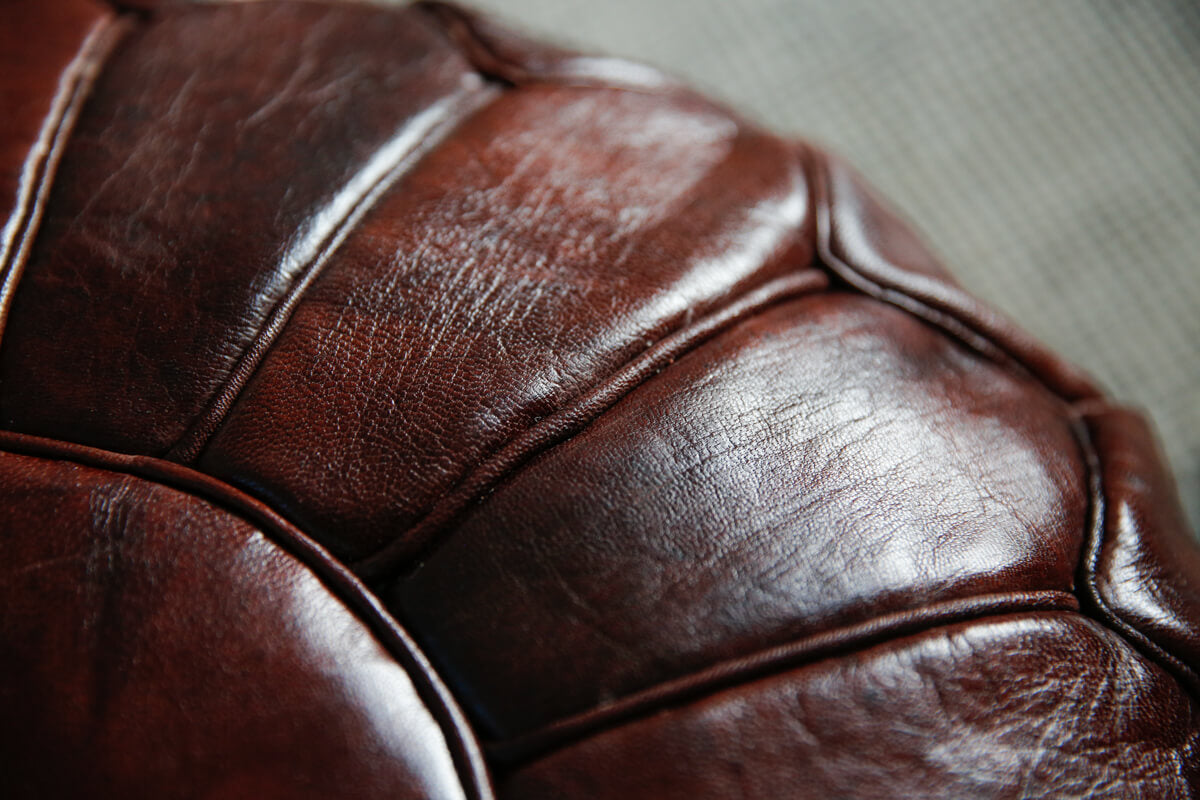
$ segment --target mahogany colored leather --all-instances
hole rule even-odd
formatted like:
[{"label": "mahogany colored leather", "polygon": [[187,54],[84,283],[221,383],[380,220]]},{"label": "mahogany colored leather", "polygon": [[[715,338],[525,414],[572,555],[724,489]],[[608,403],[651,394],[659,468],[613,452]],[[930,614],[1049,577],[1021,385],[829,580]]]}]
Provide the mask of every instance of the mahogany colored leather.
[{"label": "mahogany colored leather", "polygon": [[0,23],[0,108],[3,114],[0,136],[0,233],[0,320],[7,314],[20,274],[20,267],[34,238],[63,148],[102,61],[125,25],[110,10],[90,0],[64,0],[52,4],[6,3]]},{"label": "mahogany colored leather", "polygon": [[197,797],[327,797],[352,785],[368,796],[464,798],[444,736],[407,674],[365,625],[311,571],[241,519],[192,495],[137,477],[60,460],[0,453],[0,491],[6,500],[0,544],[0,674],[0,702],[6,712],[0,730],[0,770],[7,797],[163,797],[185,788]]},{"label": "mahogany colored leather", "polygon": [[[545,87],[497,98],[399,181],[333,256],[199,461],[201,468],[239,485],[262,487],[337,554],[355,561],[394,545],[480,460],[538,420],[572,400],[666,335],[729,299],[811,261],[811,245],[804,245],[807,192],[800,169],[786,169],[789,154],[781,142],[754,132],[740,133],[734,122],[696,99],[673,100],[646,94]],[[296,402],[308,408],[303,427],[289,420]]]},{"label": "mahogany colored leather", "polygon": [[202,797],[1188,797],[1200,789],[1196,701],[1200,688],[1200,557],[1147,424],[959,287],[907,226],[850,167],[815,147],[771,135],[645,66],[543,46],[444,2],[392,7],[351,2],[18,2],[16,24],[0,26],[6,126],[0,134],[0,210],[6,219],[0,311],[0,797]]},{"label": "mahogany colored leather", "polygon": [[[1063,405],[1021,376],[1013,376],[899,310],[860,296],[831,291],[768,309],[679,359],[672,368],[645,382],[575,438],[549,451],[504,483],[389,595],[464,695],[473,699],[492,736],[508,737],[716,663],[887,614],[999,593],[1071,592],[1088,512],[1085,473]],[[559,643],[534,661],[518,657],[547,643]]]},{"label": "mahogany colored leather", "polygon": [[1129,647],[1115,634],[1075,614],[1043,613],[999,616],[927,631],[771,676],[603,733],[514,772],[502,786],[503,794],[519,798],[742,797],[1064,798],[1190,798],[1199,779],[1197,751],[1200,733],[1188,694],[1171,676]]},{"label": "mahogany colored leather", "polygon": [[1130,410],[1099,405],[1083,410],[1096,460],[1093,511],[1099,517],[1085,565],[1084,581],[1093,601],[1110,623],[1183,670],[1192,686],[1200,686],[1195,670],[1200,662],[1200,641],[1194,633],[1200,629],[1200,552],[1195,548],[1164,459],[1145,420]]},{"label": "mahogany colored leather", "polygon": [[[166,454],[212,403],[222,402],[221,388],[255,352],[255,343],[273,323],[272,313],[336,243],[340,226],[388,171],[423,146],[431,130],[484,84],[421,13],[359,6],[298,3],[239,3],[181,7],[131,31],[100,77],[63,158],[29,270],[11,312],[2,372],[5,383],[25,390],[5,397],[4,412],[14,428],[120,450]],[[59,349],[53,361],[42,360],[42,346],[59,340],[93,344]],[[261,47],[264,35],[281,46]]]}]

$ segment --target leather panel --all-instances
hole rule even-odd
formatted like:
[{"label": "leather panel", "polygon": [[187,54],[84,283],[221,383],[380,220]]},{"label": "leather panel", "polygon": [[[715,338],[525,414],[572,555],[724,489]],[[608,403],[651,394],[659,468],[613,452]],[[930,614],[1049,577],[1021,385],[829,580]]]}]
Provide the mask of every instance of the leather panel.
[{"label": "leather panel", "polygon": [[696,669],[821,631],[936,602],[1003,591],[1072,590],[1086,524],[1086,475],[1066,406],[1030,378],[999,367],[893,306],[854,295],[835,293],[804,298],[766,311],[689,354],[633,392],[582,433],[538,458],[497,489],[387,596],[490,736],[510,737]]},{"label": "leather panel", "polygon": [[523,800],[570,797],[672,800],[803,798],[954,800],[961,798],[1107,798],[1182,799],[1192,797],[1200,785],[1197,750],[1200,740],[1194,702],[1170,676],[1109,631],[1068,613],[993,618],[936,630],[837,659],[817,663],[674,708],[667,708],[565,748],[512,773],[501,786],[499,796]]},{"label": "leather panel", "polygon": [[807,183],[785,144],[747,128],[696,98],[589,89],[541,87],[511,91],[469,120],[390,191],[341,249],[299,306],[287,328],[200,461],[202,469],[269,499],[344,559],[361,559],[396,541],[475,465],[519,433],[607,377],[666,335],[771,278],[804,268],[811,259]]},{"label": "leather panel", "polygon": [[294,284],[319,265],[322,253],[361,197],[462,98],[482,91],[480,79],[423,13],[358,5],[266,2],[186,5],[163,10],[131,33],[107,66],[66,150],[37,245],[17,291],[0,358],[0,415],[7,428],[128,452],[163,454],[203,415]]},{"label": "leather panel", "polygon": [[192,496],[135,477],[59,461],[0,452],[0,709],[0,767],[6,797],[201,797],[322,798],[345,795],[414,798],[465,798],[442,732],[404,671],[354,615],[309,571],[241,519]]}]

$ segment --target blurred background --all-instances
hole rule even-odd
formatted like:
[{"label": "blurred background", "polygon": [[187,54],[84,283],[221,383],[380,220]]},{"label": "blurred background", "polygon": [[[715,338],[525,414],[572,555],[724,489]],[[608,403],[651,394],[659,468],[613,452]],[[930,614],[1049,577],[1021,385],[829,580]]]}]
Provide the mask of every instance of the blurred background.
[{"label": "blurred background", "polygon": [[624,56],[660,66],[778,132],[805,136],[844,154],[905,213],[966,286],[1098,379],[1118,400],[1148,410],[1169,453],[1194,530],[1200,531],[1200,3],[1195,0],[1007,0],[987,3],[958,0],[551,0],[465,0],[516,27],[580,49]]}]

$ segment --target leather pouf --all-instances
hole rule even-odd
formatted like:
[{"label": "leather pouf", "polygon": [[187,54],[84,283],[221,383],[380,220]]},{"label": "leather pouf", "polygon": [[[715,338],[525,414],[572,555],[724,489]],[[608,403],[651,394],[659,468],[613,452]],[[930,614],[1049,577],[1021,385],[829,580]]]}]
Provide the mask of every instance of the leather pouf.
[{"label": "leather pouf", "polygon": [[812,146],[770,135],[646,67],[539,46],[452,6],[294,2],[102,4],[99,0],[9,0],[0,9],[0,429],[0,796],[8,798],[1018,798],[1185,798],[1199,785],[1200,560],[1147,424],[963,291],[849,167]]}]

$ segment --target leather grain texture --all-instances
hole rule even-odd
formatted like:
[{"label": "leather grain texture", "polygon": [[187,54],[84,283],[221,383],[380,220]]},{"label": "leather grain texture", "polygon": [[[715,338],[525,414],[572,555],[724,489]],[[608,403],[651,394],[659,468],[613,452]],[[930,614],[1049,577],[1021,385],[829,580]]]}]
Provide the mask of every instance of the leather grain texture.
[{"label": "leather grain texture", "polygon": [[1149,0],[1142,2],[961,3],[954,0],[839,0],[605,0],[472,0],[510,23],[580,49],[643,59],[680,76],[773,130],[795,132],[836,148],[904,211],[963,284],[1095,377],[1117,402],[1145,409],[1158,430],[1193,529],[1200,529],[1200,317],[1199,251],[1200,155],[1193,132],[1200,128],[1200,5],[1190,0]]},{"label": "leather grain texture", "polygon": [[[504,737],[713,663],[888,613],[999,592],[1071,591],[1086,525],[1085,473],[1064,410],[1037,390],[979,359],[901,311],[855,295],[831,293],[778,305],[688,354],[629,395],[585,431],[537,460],[501,486],[393,591],[405,619],[428,635],[432,650]],[[561,644],[533,660],[516,657],[552,640]],[[913,441],[922,441],[921,459],[912,458]]]},{"label": "leather grain texture", "polygon": [[[420,14],[357,5],[248,4],[182,6],[133,31],[104,70],[62,159],[59,187],[50,203],[21,293],[7,324],[3,384],[25,389],[5,399],[4,410],[14,427],[114,449],[162,454],[181,441],[210,405],[228,401],[221,389],[264,346],[290,293],[316,269],[365,195],[424,143],[432,130],[483,84]],[[41,362],[40,347],[61,337],[92,345],[60,350],[52,363]],[[286,47],[258,47],[263,33],[298,45]]]},{"label": "leather grain texture", "polygon": [[[754,132],[740,133],[733,121],[701,101],[600,89],[537,88],[508,94],[467,120],[447,142],[398,181],[331,259],[199,461],[201,468],[239,484],[260,486],[271,492],[341,555],[356,561],[374,554],[420,520],[472,465],[693,318],[812,259],[804,244],[807,192],[800,169],[786,169],[787,151],[781,142]],[[294,425],[289,418],[297,401],[306,408],[306,425]],[[360,474],[354,466],[368,461],[377,468]]]},{"label": "leather grain texture", "polygon": [[[646,66],[544,46],[447,3],[401,7],[269,0],[257,3],[134,3],[58,19],[41,4],[22,5],[26,17],[62,31],[30,69],[22,123],[3,139],[1,175],[40,174],[37,192],[6,184],[22,245],[0,322],[0,791],[18,796],[293,797],[1189,797],[1200,783],[1196,723],[1200,637],[1200,560],[1151,432],[1136,413],[1112,405],[1090,380],[964,291],[877,193],[845,163],[814,146],[774,136]],[[62,129],[47,157],[35,136]]]}]

